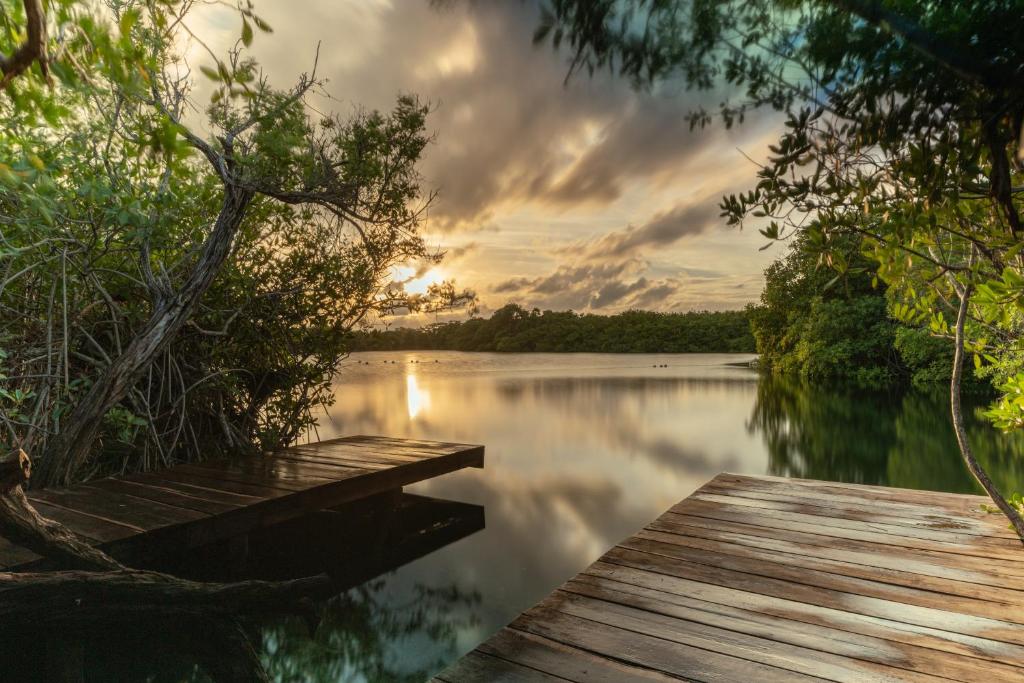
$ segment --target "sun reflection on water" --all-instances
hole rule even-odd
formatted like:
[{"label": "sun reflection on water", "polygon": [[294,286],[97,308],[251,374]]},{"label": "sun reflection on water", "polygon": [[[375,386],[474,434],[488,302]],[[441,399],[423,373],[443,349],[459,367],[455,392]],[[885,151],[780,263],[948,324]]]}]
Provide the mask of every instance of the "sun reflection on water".
[{"label": "sun reflection on water", "polygon": [[420,388],[415,374],[408,374],[406,378],[407,402],[408,414],[410,419],[415,419],[418,414],[430,407],[430,393]]}]

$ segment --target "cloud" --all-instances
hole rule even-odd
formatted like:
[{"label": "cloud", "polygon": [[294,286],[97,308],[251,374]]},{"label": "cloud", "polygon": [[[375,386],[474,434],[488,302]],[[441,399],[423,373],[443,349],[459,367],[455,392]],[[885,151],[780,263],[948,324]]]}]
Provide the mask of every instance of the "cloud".
[{"label": "cloud", "polygon": [[[751,126],[690,132],[685,113],[698,106],[714,107],[720,94],[635,91],[626,81],[606,72],[576,77],[566,84],[567,58],[547,45],[532,47],[531,36],[538,23],[538,0],[461,0],[441,3],[424,0],[310,0],[299,14],[287,3],[267,3],[259,8],[276,32],[255,42],[256,55],[275,83],[285,86],[312,66],[317,41],[323,41],[317,70],[332,97],[313,102],[319,109],[345,112],[359,107],[389,109],[398,93],[417,93],[433,107],[427,123],[435,137],[421,164],[424,190],[439,190],[439,199],[430,209],[426,232],[439,243],[450,243],[444,264],[459,282],[490,295],[483,308],[507,296],[531,306],[609,311],[635,307],[676,310],[688,307],[736,307],[755,295],[763,258],[753,245],[750,258],[734,255],[741,250],[718,245],[710,228],[717,224],[719,194],[746,189],[754,173],[739,156],[726,154],[736,146],[761,145],[767,129]],[[206,43],[222,51],[237,41],[237,16],[227,12],[228,21],[210,25]],[[695,267],[707,262],[732,275],[706,281]],[[681,257],[683,245],[702,254],[689,259]],[[426,264],[412,264],[414,278],[425,274]]]},{"label": "cloud", "polygon": [[518,277],[500,282],[494,285],[491,289],[492,292],[499,293],[506,293],[523,291],[528,289],[535,280],[525,277]]},{"label": "cloud", "polygon": [[588,258],[619,258],[639,253],[650,247],[665,247],[673,244],[684,237],[700,234],[719,223],[719,209],[711,197],[707,197],[692,203],[682,204],[668,211],[657,214],[648,221],[639,227],[629,226],[625,230],[609,233],[593,241],[584,248]]},{"label": "cloud", "polygon": [[[434,105],[428,124],[436,134],[436,143],[427,149],[422,167],[427,186],[441,191],[430,215],[432,230],[480,229],[504,206],[532,203],[564,210],[584,204],[607,205],[623,195],[635,180],[678,177],[703,150],[713,148],[720,135],[706,131],[691,134],[685,115],[702,96],[637,92],[625,80],[602,71],[589,78],[581,74],[566,84],[567,56],[546,45],[532,46],[532,35],[540,19],[536,0],[433,3],[422,0],[395,2],[362,0],[356,3],[310,2],[299,19],[286,3],[272,3],[260,9],[276,30],[273,37],[256,42],[257,55],[272,72],[275,82],[286,84],[312,65],[313,51],[296,51],[293,45],[313,45],[324,40],[317,72],[328,79],[327,90],[334,97],[323,104],[338,111],[358,105],[388,109],[399,92],[417,93]],[[233,28],[224,32],[224,41],[235,41]]]},{"label": "cloud", "polygon": [[657,301],[661,310],[667,308],[665,299],[677,292],[680,286],[678,280],[668,279],[652,280],[642,274],[648,267],[644,261],[630,258],[616,262],[561,264],[550,274],[533,278],[519,277],[500,282],[491,288],[492,293],[513,294],[518,300],[528,300],[543,308],[609,312],[634,308],[644,308]]}]

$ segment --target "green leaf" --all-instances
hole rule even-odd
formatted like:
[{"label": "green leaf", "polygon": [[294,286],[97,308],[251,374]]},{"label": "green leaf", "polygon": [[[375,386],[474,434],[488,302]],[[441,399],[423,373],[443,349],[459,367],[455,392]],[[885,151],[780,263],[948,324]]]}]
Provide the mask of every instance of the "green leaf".
[{"label": "green leaf", "polygon": [[208,78],[216,82],[221,82],[222,78],[219,72],[215,69],[204,65],[200,65],[200,71]]},{"label": "green leaf", "polygon": [[253,39],[253,31],[252,27],[248,21],[243,18],[243,24],[241,37],[243,44],[247,47],[251,46]]}]

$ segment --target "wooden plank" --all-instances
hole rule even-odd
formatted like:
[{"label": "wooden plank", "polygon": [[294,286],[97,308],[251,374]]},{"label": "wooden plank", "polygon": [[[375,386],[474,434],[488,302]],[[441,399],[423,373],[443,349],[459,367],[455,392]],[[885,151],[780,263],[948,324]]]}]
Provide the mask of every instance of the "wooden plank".
[{"label": "wooden plank", "polygon": [[173,482],[178,482],[216,492],[245,495],[260,500],[272,499],[289,495],[294,489],[278,487],[274,482],[252,483],[257,480],[238,481],[233,478],[227,478],[211,472],[196,474],[183,470],[179,467],[145,475],[132,475],[128,480],[158,483],[167,482],[168,486]]},{"label": "wooden plank", "polygon": [[471,456],[474,463],[478,463],[469,466],[482,467],[483,446],[470,444],[434,442],[410,439],[396,439],[385,437],[344,437],[318,443],[317,447],[329,448],[333,444],[349,445],[385,453],[417,453],[429,455],[433,457],[458,454]]},{"label": "wooden plank", "polygon": [[627,592],[631,586],[672,596],[681,596],[723,606],[735,606],[740,609],[759,612],[772,619],[800,622],[854,634],[870,636],[900,644],[915,645],[937,653],[947,652],[965,657],[1016,664],[1024,661],[1024,647],[990,639],[873,616],[818,604],[805,593],[792,595],[794,599],[708,583],[599,561],[574,579],[584,582],[592,578],[614,582]]},{"label": "wooden plank", "polygon": [[266,480],[275,481],[286,481],[296,485],[307,483],[314,486],[324,482],[338,481],[367,474],[374,470],[388,468],[367,468],[343,467],[313,463],[300,460],[275,457],[229,462],[212,462],[181,466],[181,471],[200,472],[214,471],[219,474],[223,472],[234,473],[242,473]]},{"label": "wooden plank", "polygon": [[731,509],[756,510],[757,514],[766,515],[782,519],[854,530],[866,530],[876,534],[895,537],[887,540],[893,544],[899,544],[904,537],[931,540],[955,545],[968,544],[981,547],[990,552],[1006,549],[1013,551],[1019,550],[1021,541],[1008,538],[998,538],[965,533],[961,530],[935,529],[887,523],[879,519],[864,520],[828,515],[822,507],[766,500],[698,493],[673,510],[681,511],[697,506],[697,502],[715,503]]},{"label": "wooden plank", "polygon": [[336,443],[332,444],[321,444],[314,447],[306,446],[298,446],[286,449],[279,453],[286,456],[290,453],[302,453],[331,459],[335,461],[367,459],[369,461],[375,461],[388,463],[401,462],[413,462],[446,454],[423,451],[410,451],[394,448],[388,449],[371,446],[363,446],[351,444]]},{"label": "wooden plank", "polygon": [[30,499],[35,503],[42,501],[54,505],[116,523],[123,524],[146,531],[205,518],[207,514],[193,510],[176,507],[153,501],[148,501],[113,491],[105,491],[85,486],[71,489],[52,489],[31,492]]},{"label": "wooden plank", "polygon": [[[998,518],[980,512],[979,497],[726,474],[717,477],[631,537],[622,542],[474,651],[573,680],[584,680],[572,666],[585,657],[684,680],[755,680],[904,681],[1024,681],[1024,549]],[[530,637],[548,645],[510,648],[515,638]],[[478,668],[493,661],[477,658]]]},{"label": "wooden plank", "polygon": [[866,513],[887,516],[886,523],[929,527],[939,529],[956,529],[969,533],[1014,538],[1014,533],[1006,527],[1000,516],[985,512],[976,504],[957,496],[931,498],[924,502],[908,502],[875,496],[851,495],[847,489],[819,490],[790,486],[778,481],[747,477],[740,477],[739,484],[722,482],[719,477],[700,488],[700,492],[715,493],[741,497],[799,503],[827,508],[832,516],[845,516]]},{"label": "wooden plank", "polygon": [[724,483],[733,482],[742,485],[744,481],[752,478],[759,481],[780,483],[798,490],[811,491],[818,495],[830,496],[840,492],[870,499],[898,501],[910,503],[948,504],[953,499],[974,507],[992,503],[987,497],[979,495],[957,494],[883,486],[868,485],[806,479],[794,479],[764,475],[751,476],[722,473],[711,481]]},{"label": "wooden plank", "polygon": [[385,469],[410,462],[418,462],[418,460],[385,462],[381,461],[342,458],[325,455],[321,452],[313,452],[297,449],[287,453],[275,454],[275,459],[285,462],[303,463],[338,470],[349,470],[354,469],[361,473],[370,470]]},{"label": "wooden plank", "polygon": [[[886,664],[836,655],[829,651],[794,645],[782,639],[773,639],[750,634],[751,628],[740,631],[667,615],[629,605],[594,598],[590,595],[558,590],[545,603],[560,612],[621,629],[707,650],[721,654],[842,683],[878,683],[895,680],[930,683],[940,680],[937,676],[892,666],[899,661],[894,657]],[[735,626],[735,622],[719,618],[718,623]]]},{"label": "wooden plank", "polygon": [[637,681],[653,682],[679,681],[677,677],[644,667],[633,666],[586,651],[570,647],[558,642],[528,633],[511,629],[503,629],[478,648],[480,652],[531,667],[565,679],[582,683],[618,683],[622,681]]},{"label": "wooden plank", "polygon": [[964,535],[957,541],[948,539],[938,540],[902,535],[894,535],[874,530],[873,525],[857,522],[847,524],[825,523],[820,517],[775,511],[727,506],[694,499],[684,506],[675,507],[672,511],[682,514],[736,522],[753,526],[763,526],[830,536],[838,539],[864,541],[874,543],[986,558],[993,558],[1012,561],[1021,559],[1020,548],[977,545],[974,537]]},{"label": "wooden plank", "polygon": [[825,679],[784,668],[780,668],[655,636],[639,633],[578,617],[546,607],[538,606],[523,614],[511,624],[511,628],[548,638],[573,647],[640,667],[697,681],[746,681],[755,679],[761,683],[821,681]]},{"label": "wooden plank", "polygon": [[[866,579],[953,595],[1009,604],[1013,604],[1020,599],[1023,582],[1017,577],[1009,577],[1005,585],[1000,585],[1000,579],[980,572],[924,563],[914,563],[906,558],[879,553],[873,554],[849,552],[835,548],[821,548],[818,554],[813,553],[818,546],[803,547],[796,544],[737,534],[716,534],[699,530],[692,535],[684,528],[659,524],[655,528],[642,530],[634,538],[734,555],[739,557],[762,558],[770,562]],[[629,548],[629,541],[623,544]]]},{"label": "wooden plank", "polygon": [[58,522],[66,526],[80,536],[97,544],[121,540],[143,533],[144,529],[108,520],[84,513],[53,505],[41,500],[32,500],[33,505],[41,515]]},{"label": "wooden plank", "polygon": [[[172,470],[166,470],[158,473],[141,473],[131,475],[121,480],[131,483],[137,483],[155,488],[160,488],[177,492],[206,500],[239,507],[250,505],[266,499],[267,495],[257,495],[241,493],[182,481],[167,476]],[[284,495],[284,491],[269,489],[269,493],[275,496]]]},{"label": "wooden plank", "polygon": [[[259,457],[181,464],[158,472],[90,482],[70,489],[34,491],[29,495],[42,513],[64,524],[93,543],[106,547],[115,543],[119,553],[143,547],[149,538],[149,548],[178,550],[386,492],[414,482],[483,463],[483,447],[418,440],[414,442],[376,437],[334,440],[325,444],[309,444]],[[0,541],[0,569],[21,566],[41,559],[23,548]]]},{"label": "wooden plank", "polygon": [[[818,651],[850,660],[849,665],[828,657],[832,664],[854,672],[862,670],[865,678],[881,673],[898,678],[905,677],[901,670],[970,681],[981,662],[975,658],[967,659],[927,648],[849,632],[824,624],[812,624],[781,618],[734,606],[707,602],[687,596],[671,594],[600,578],[583,575],[567,583],[560,590],[659,614],[729,630],[768,640]],[[990,661],[985,664],[990,680],[1017,681],[1024,679],[1024,668]]]},{"label": "wooden plank", "polygon": [[923,562],[933,565],[970,569],[989,573],[995,578],[1024,576],[1024,569],[1019,562],[1004,559],[984,558],[916,548],[889,545],[843,538],[841,544],[833,537],[803,530],[780,529],[773,527],[749,525],[712,518],[666,513],[649,525],[648,529],[673,531],[682,530],[691,535],[700,535],[729,532],[745,537],[755,538],[759,542],[769,542],[774,539],[791,542],[814,548],[845,549],[851,551],[861,551],[868,554],[903,557],[912,563]]},{"label": "wooden plank", "polygon": [[82,487],[101,491],[121,493],[140,499],[160,503],[213,515],[242,507],[241,503],[213,499],[190,492],[186,493],[180,490],[122,479],[104,479],[83,484]]},{"label": "wooden plank", "polygon": [[662,557],[670,561],[676,560],[685,561],[687,565],[700,564],[714,570],[730,570],[738,573],[840,592],[853,596],[883,600],[895,605],[922,607],[964,615],[969,615],[1020,624],[1024,624],[1024,613],[1014,613],[1010,603],[982,600],[841,575],[810,568],[774,563],[769,557],[753,558],[677,546],[633,537],[622,544],[622,550]]},{"label": "wooden plank", "polygon": [[571,680],[555,676],[483,653],[471,652],[460,660],[453,666],[431,680],[449,683],[512,683],[516,682],[529,683],[546,683]]}]

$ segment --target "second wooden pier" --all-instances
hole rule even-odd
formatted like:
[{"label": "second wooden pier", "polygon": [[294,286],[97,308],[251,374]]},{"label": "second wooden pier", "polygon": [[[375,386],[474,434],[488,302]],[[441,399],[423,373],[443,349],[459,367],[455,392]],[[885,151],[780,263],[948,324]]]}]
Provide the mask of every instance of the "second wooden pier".
[{"label": "second wooden pier", "polygon": [[[162,471],[93,481],[65,489],[31,490],[28,497],[41,514],[61,523],[98,546],[122,558],[175,553],[353,501],[360,500],[463,468],[483,466],[484,448],[477,445],[371,436],[353,436],[282,449],[262,456],[177,465]],[[41,560],[36,554],[0,538],[0,569],[26,568]]]},{"label": "second wooden pier", "polygon": [[618,683],[628,681],[843,681],[1024,681],[1024,551],[1002,516],[984,513],[982,497],[823,482],[725,474],[719,476],[622,543],[434,679],[444,683],[564,681]]}]

